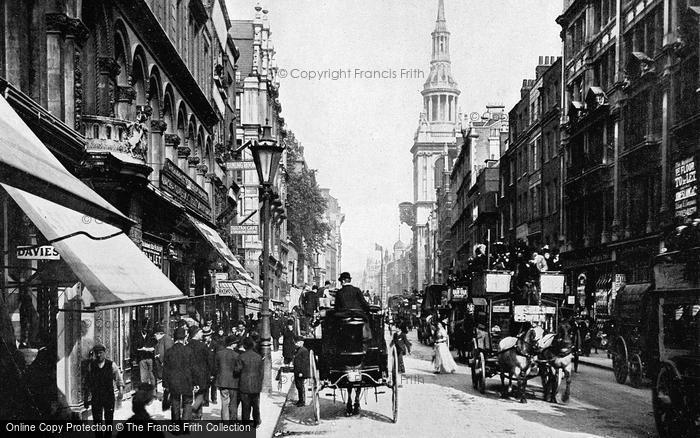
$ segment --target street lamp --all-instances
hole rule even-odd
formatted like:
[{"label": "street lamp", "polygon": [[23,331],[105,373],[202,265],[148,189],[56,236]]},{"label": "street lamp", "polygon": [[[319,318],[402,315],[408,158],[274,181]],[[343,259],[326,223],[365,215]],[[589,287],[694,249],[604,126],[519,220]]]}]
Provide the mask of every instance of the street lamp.
[{"label": "street lamp", "polygon": [[272,136],[270,126],[263,126],[263,137],[258,141],[253,141],[249,147],[251,151],[258,175],[260,186],[260,195],[263,205],[260,212],[261,218],[260,222],[263,227],[263,265],[262,269],[263,291],[261,314],[262,321],[261,334],[261,349],[265,364],[263,376],[263,389],[271,392],[271,376],[272,372],[271,361],[270,311],[269,306],[271,291],[269,277],[270,231],[271,217],[270,204],[273,193],[272,187],[284,147],[278,146],[276,141]]}]

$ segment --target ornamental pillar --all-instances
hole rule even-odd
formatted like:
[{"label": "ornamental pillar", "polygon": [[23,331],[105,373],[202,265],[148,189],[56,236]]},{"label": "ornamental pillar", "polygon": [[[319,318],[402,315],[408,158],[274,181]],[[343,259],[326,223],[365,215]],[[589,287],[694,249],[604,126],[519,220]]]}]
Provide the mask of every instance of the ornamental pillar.
[{"label": "ornamental pillar", "polygon": [[147,163],[153,170],[150,177],[151,181],[158,185],[159,179],[159,175],[164,163],[164,156],[163,133],[167,128],[167,123],[162,120],[151,120],[150,124],[151,138],[151,151],[150,155],[152,162]]},{"label": "ornamental pillar", "polygon": [[164,148],[165,158],[177,163],[178,155],[177,151],[180,144],[180,139],[177,134],[165,133],[164,136]]},{"label": "ornamental pillar", "polygon": [[191,153],[191,150],[188,145],[189,139],[185,138],[184,145],[177,147],[177,158],[178,156],[177,163],[179,168],[185,172],[189,171],[188,170],[188,159]]},{"label": "ornamental pillar", "polygon": [[[64,108],[63,101],[63,77],[61,73],[62,69],[63,51],[61,36],[65,30],[68,22],[68,18],[65,14],[57,13],[50,13],[45,15],[46,21],[46,55],[47,53],[46,70],[47,111],[62,121]],[[72,60],[72,51],[69,56]]]}]

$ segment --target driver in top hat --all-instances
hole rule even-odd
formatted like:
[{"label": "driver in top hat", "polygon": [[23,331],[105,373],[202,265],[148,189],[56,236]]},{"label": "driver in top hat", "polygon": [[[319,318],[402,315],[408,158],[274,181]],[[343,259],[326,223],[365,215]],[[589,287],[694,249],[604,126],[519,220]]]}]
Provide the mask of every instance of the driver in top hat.
[{"label": "driver in top hat", "polygon": [[370,314],[370,306],[360,289],[350,284],[351,280],[351,275],[347,272],[340,273],[339,281],[342,286],[336,293],[334,309],[341,312],[351,309],[364,311],[366,314]]}]

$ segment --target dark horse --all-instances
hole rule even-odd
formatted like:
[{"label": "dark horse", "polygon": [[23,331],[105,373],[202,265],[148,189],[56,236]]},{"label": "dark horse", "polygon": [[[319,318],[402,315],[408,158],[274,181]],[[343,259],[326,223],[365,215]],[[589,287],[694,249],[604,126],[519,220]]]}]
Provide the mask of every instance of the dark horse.
[{"label": "dark horse", "polygon": [[557,395],[561,378],[561,371],[564,375],[566,380],[566,388],[561,401],[568,401],[570,394],[570,387],[574,364],[574,341],[573,337],[574,327],[568,322],[559,323],[557,333],[544,336],[540,342],[540,351],[538,355],[539,361],[543,363],[542,372],[543,381],[544,399],[557,404]]},{"label": "dark horse", "polygon": [[[534,359],[537,353],[537,344],[542,335],[542,329],[538,327],[529,329],[516,338],[514,337],[507,337],[500,341],[499,346],[498,360],[502,387],[502,397],[507,398],[512,390],[512,384],[514,376],[518,383],[521,404],[527,402],[525,393],[528,377],[533,366],[536,363]],[[509,381],[508,388],[505,384],[505,378],[507,374]]]}]

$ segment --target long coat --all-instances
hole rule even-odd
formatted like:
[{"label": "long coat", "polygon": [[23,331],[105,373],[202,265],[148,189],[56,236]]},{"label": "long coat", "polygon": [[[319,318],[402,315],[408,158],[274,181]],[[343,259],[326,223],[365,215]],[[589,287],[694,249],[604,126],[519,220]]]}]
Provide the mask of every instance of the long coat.
[{"label": "long coat", "polygon": [[282,347],[283,358],[286,360],[291,360],[294,356],[296,347],[295,342],[295,335],[293,331],[289,330],[289,328],[285,327],[283,335],[283,349]]},{"label": "long coat", "polygon": [[340,311],[344,311],[350,309],[362,310],[369,313],[370,309],[370,305],[366,300],[360,289],[346,283],[336,294],[335,301],[335,310]]},{"label": "long coat", "polygon": [[182,343],[176,342],[173,347],[166,351],[164,361],[163,384],[173,394],[179,395],[192,393],[196,375],[194,365],[194,359],[191,349],[187,347]]},{"label": "long coat", "polygon": [[222,348],[216,353],[215,366],[216,386],[222,388],[237,389],[239,386],[239,377],[235,371],[235,366],[240,354],[232,349],[228,348]]},{"label": "long coat", "polygon": [[311,377],[309,350],[305,346],[299,347],[293,360],[294,377],[309,378]]},{"label": "long coat", "polygon": [[252,350],[247,350],[240,355],[236,363],[236,370],[240,370],[239,389],[240,393],[254,394],[262,392],[263,370],[263,359],[259,354]]},{"label": "long coat", "polygon": [[213,374],[212,353],[211,351],[204,342],[196,340],[190,340],[186,346],[191,350],[194,361],[193,366],[195,371],[194,384],[200,387],[200,391],[209,386],[209,377]]}]

